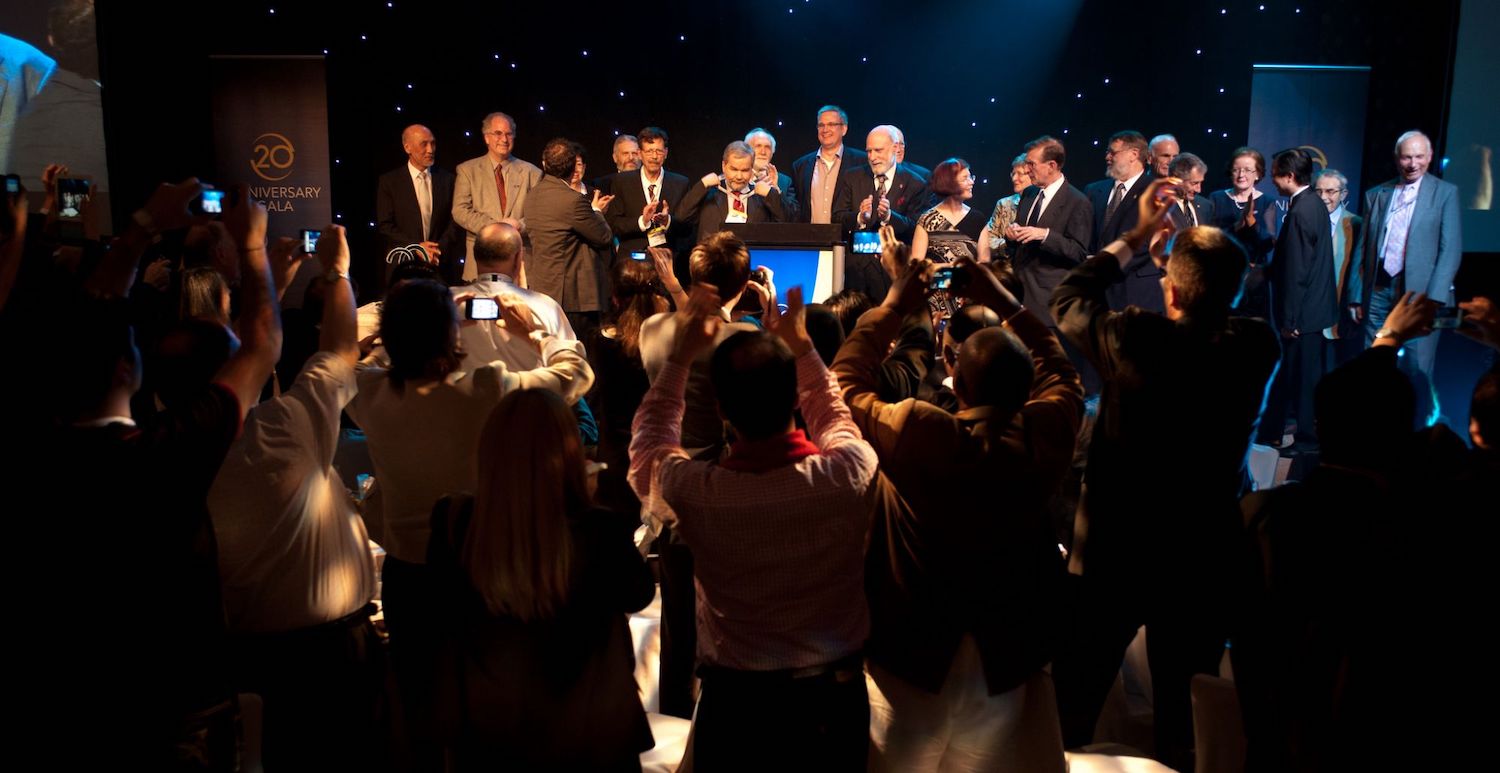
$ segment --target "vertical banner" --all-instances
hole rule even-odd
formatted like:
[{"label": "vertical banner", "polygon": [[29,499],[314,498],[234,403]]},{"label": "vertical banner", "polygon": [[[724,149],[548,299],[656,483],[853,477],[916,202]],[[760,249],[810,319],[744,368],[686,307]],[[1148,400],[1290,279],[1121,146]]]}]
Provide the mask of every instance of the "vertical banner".
[{"label": "vertical banner", "polygon": [[320,229],[332,221],[325,60],[320,56],[211,56],[215,149],[215,177],[208,182],[224,189],[240,182],[250,186],[250,195],[265,202],[270,213],[268,230],[270,237],[295,236],[300,229]]},{"label": "vertical banner", "polygon": [[[1363,190],[1360,179],[1370,68],[1362,66],[1335,66],[1255,64],[1253,68],[1251,104],[1248,136],[1249,145],[1263,152],[1269,165],[1272,154],[1287,148],[1302,147],[1312,155],[1317,172],[1327,168],[1337,169],[1349,179],[1347,208],[1357,214]],[[1269,168],[1259,187],[1272,197],[1278,194],[1269,178]]]}]

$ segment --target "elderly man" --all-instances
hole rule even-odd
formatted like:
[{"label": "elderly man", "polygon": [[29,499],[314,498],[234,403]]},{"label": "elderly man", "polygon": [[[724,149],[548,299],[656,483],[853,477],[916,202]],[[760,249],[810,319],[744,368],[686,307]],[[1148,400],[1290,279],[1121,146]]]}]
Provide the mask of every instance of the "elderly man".
[{"label": "elderly man", "polygon": [[634,171],[640,167],[642,158],[638,139],[633,135],[625,134],[617,137],[614,141],[612,148],[612,159],[616,167],[616,172],[621,173]]},{"label": "elderly man", "polygon": [[697,219],[697,239],[700,244],[729,223],[750,223],[783,222],[787,220],[781,193],[766,175],[757,180],[753,164],[753,149],[744,142],[732,142],[724,149],[721,161],[722,174],[708,173],[683,196],[679,210],[679,216],[688,221]]},{"label": "elderly man", "polygon": [[465,162],[457,167],[457,181],[454,193],[452,210],[453,220],[466,231],[466,257],[461,278],[470,282],[478,274],[472,261],[475,236],[485,225],[503,220],[510,222],[525,232],[525,226],[522,214],[528,192],[541,179],[541,169],[527,162],[511,156],[518,129],[513,119],[505,113],[495,112],[486,116],[482,122],[483,136],[488,149],[485,155]]},{"label": "elderly man", "polygon": [[[1364,211],[1369,221],[1360,238],[1356,254],[1358,263],[1346,297],[1355,320],[1364,324],[1367,346],[1379,338],[1386,315],[1405,291],[1419,292],[1442,304],[1453,304],[1452,283],[1461,262],[1461,208],[1457,186],[1427,174],[1434,155],[1430,139],[1419,131],[1409,131],[1399,136],[1394,150],[1398,176],[1365,192]],[[1419,404],[1418,416],[1424,419],[1437,414],[1437,399],[1431,383],[1439,337],[1434,334],[1405,343],[1406,356],[1399,358],[1402,369],[1416,382]]]},{"label": "elderly man", "polygon": [[1175,156],[1169,167],[1169,176],[1179,178],[1178,191],[1179,198],[1176,206],[1168,215],[1179,230],[1194,226],[1211,224],[1213,220],[1213,210],[1211,201],[1202,195],[1202,185],[1206,175],[1207,167],[1205,162],[1195,154],[1183,153]]},{"label": "elderly man", "polygon": [[798,204],[791,177],[778,171],[773,162],[776,145],[776,141],[773,135],[763,128],[758,127],[747,133],[744,141],[754,152],[755,183],[759,183],[763,177],[780,192],[786,221],[795,221]]},{"label": "elderly man", "polygon": [[912,172],[925,181],[931,180],[932,170],[906,160],[906,144],[904,140],[904,133],[898,127],[892,126],[896,136],[895,147],[896,162],[900,165]]},{"label": "elderly man", "polygon": [[871,130],[866,141],[867,163],[843,172],[835,198],[834,220],[843,224],[846,234],[858,230],[875,229],[884,224],[892,224],[898,239],[909,240],[914,229],[916,219],[927,207],[929,197],[925,181],[910,170],[900,167],[896,154],[899,131],[894,126],[880,125]]},{"label": "elderly man", "polygon": [[796,222],[811,223],[831,223],[834,200],[840,175],[844,171],[865,163],[867,155],[861,150],[845,147],[843,139],[848,130],[848,114],[837,105],[825,105],[818,110],[816,127],[820,147],[794,161],[792,166],[795,195],[802,204]]},{"label": "elderly man", "polygon": [[1164,133],[1156,136],[1150,140],[1148,152],[1147,165],[1156,177],[1164,177],[1169,175],[1171,164],[1180,152],[1180,146],[1177,140],[1173,135]]},{"label": "elderly man", "polygon": [[390,250],[418,243],[427,252],[430,262],[438,266],[450,283],[458,278],[463,264],[456,250],[447,246],[457,239],[451,213],[456,180],[454,173],[435,167],[436,139],[426,126],[414,123],[402,132],[402,148],[408,159],[403,166],[385,173],[378,180],[376,211],[380,247],[376,258],[385,268],[377,275],[385,285],[395,264],[383,260]]},{"label": "elderly man", "polygon": [[[1348,211],[1345,206],[1348,198],[1348,179],[1338,170],[1329,168],[1318,174],[1314,181],[1314,190],[1328,210],[1333,243],[1335,290],[1341,309],[1353,301],[1349,293],[1357,259],[1356,247],[1363,232],[1364,219]],[[1363,332],[1354,322],[1352,314],[1341,315],[1340,322],[1324,330],[1324,336],[1333,341],[1335,364],[1341,364],[1351,359],[1366,347]]]}]

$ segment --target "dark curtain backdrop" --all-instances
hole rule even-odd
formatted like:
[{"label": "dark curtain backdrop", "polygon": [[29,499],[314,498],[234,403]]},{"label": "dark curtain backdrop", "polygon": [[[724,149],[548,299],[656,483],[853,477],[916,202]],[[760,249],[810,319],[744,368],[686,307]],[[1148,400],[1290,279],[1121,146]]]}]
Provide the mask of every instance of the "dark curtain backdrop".
[{"label": "dark curtain backdrop", "polygon": [[906,132],[910,159],[929,167],[954,154],[970,161],[981,179],[974,204],[985,208],[1009,192],[1008,165],[1027,139],[1049,132],[1068,144],[1067,175],[1080,186],[1102,176],[1104,139],[1118,128],[1172,134],[1211,165],[1206,187],[1219,187],[1228,153],[1246,140],[1252,63],[1361,64],[1372,66],[1362,179],[1372,183],[1391,175],[1390,144],[1401,131],[1418,126],[1442,141],[1458,0],[1434,0],[1403,14],[1355,1],[1161,2],[1141,7],[1095,0],[957,0],[940,4],[817,0],[647,4],[386,2],[312,3],[99,0],[106,122],[119,223],[158,182],[212,169],[210,54],[327,54],[333,204],[357,251],[372,249],[375,177],[402,162],[399,131],[412,121],[427,124],[438,136],[438,164],[449,168],[484,151],[478,121],[491,110],[508,111],[519,123],[518,156],[535,162],[546,139],[561,134],[586,144],[592,176],[614,169],[608,157],[614,134],[658,124],[672,135],[669,167],[693,177],[716,170],[722,146],[760,124],[776,134],[780,168],[815,146],[815,110],[826,102],[841,104],[852,116],[848,141],[858,148],[872,125],[893,122]]}]

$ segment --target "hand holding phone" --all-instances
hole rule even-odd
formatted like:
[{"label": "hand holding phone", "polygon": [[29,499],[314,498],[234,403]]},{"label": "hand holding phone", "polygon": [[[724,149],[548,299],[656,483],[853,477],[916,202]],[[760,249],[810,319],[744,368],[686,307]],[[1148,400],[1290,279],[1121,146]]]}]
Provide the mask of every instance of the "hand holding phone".
[{"label": "hand holding phone", "polygon": [[316,254],[317,250],[317,243],[322,234],[322,231],[307,229],[300,230],[301,251],[307,254]]},{"label": "hand holding phone", "polygon": [[470,297],[465,304],[465,315],[468,320],[497,320],[500,315],[500,305],[495,297]]}]

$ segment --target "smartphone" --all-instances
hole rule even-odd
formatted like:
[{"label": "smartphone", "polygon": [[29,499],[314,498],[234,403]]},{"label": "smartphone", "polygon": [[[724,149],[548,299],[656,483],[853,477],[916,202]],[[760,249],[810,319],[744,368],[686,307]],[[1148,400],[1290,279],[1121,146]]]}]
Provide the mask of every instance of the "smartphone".
[{"label": "smartphone", "polygon": [[88,197],[89,187],[89,181],[81,178],[60,178],[57,182],[59,201],[59,218],[74,219],[81,217],[81,206]]},{"label": "smartphone", "polygon": [[10,195],[20,194],[21,188],[19,176],[14,174],[7,174],[5,178],[6,193]]},{"label": "smartphone", "polygon": [[630,253],[631,260],[642,261],[646,261],[650,259],[648,253],[641,251],[634,251]]},{"label": "smartphone", "polygon": [[499,302],[493,297],[475,297],[467,300],[465,306],[466,318],[470,320],[495,320],[499,318]]},{"label": "smartphone", "polygon": [[946,265],[936,268],[929,283],[929,290],[946,290],[955,291],[960,289],[966,284],[967,274],[960,266]]},{"label": "smartphone", "polygon": [[1433,329],[1455,329],[1461,326],[1463,318],[1462,313],[1462,309],[1456,306],[1443,306],[1437,310],[1433,325]]},{"label": "smartphone", "polygon": [[313,254],[316,252],[316,246],[317,242],[321,236],[321,231],[307,229],[303,229],[299,232],[302,244],[301,248],[304,253]]},{"label": "smartphone", "polygon": [[879,233],[875,231],[855,231],[853,237],[852,252],[860,254],[879,254],[881,250]]},{"label": "smartphone", "polygon": [[203,214],[220,215],[223,213],[225,192],[220,190],[205,187],[201,194],[199,202],[199,209]]}]

